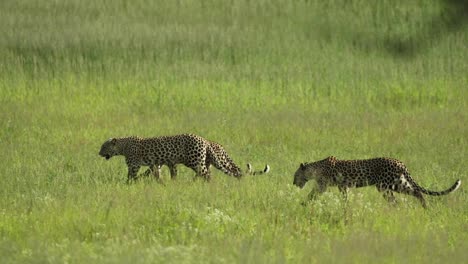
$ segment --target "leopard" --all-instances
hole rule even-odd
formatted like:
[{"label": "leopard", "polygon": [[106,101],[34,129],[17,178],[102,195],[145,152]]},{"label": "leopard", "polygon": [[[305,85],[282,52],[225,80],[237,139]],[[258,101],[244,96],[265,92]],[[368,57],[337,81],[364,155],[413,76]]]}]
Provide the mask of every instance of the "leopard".
[{"label": "leopard", "polygon": [[[206,165],[209,172],[211,164],[218,169],[221,170],[223,169],[216,166],[220,163],[216,161],[221,159],[221,164],[224,164],[225,168],[232,172],[235,177],[240,177],[244,175],[259,175],[268,173],[270,171],[270,167],[267,163],[263,170],[255,171],[252,166],[251,163],[247,163],[247,168],[245,172],[242,172],[240,168],[236,165],[222,145],[218,143],[213,141],[207,140],[210,145],[212,150],[207,153],[206,161]],[[156,166],[148,168],[142,175],[144,176],[148,176],[152,174],[159,180],[161,169],[163,165],[158,165],[156,169]],[[168,165],[170,172],[171,179],[175,179],[177,176],[177,172],[176,163]]]},{"label": "leopard", "polygon": [[449,188],[443,191],[431,191],[422,187],[414,181],[404,163],[396,159],[392,158],[383,157],[359,160],[338,160],[334,155],[321,160],[309,163],[301,163],[294,175],[293,185],[303,188],[309,180],[316,179],[318,190],[309,194],[310,200],[319,194],[325,192],[328,186],[337,186],[346,201],[348,188],[370,186],[376,186],[377,190],[382,193],[384,198],[389,202],[395,204],[396,200],[393,193],[395,192],[414,196],[419,200],[423,208],[428,208],[423,194],[435,196],[445,195],[455,191],[460,187],[461,183],[459,179]]},{"label": "leopard", "polygon": [[208,165],[213,165],[224,173],[240,179],[243,175],[238,166],[234,164],[226,153],[227,158],[223,159],[219,157],[208,140],[198,135],[192,134],[178,134],[180,135],[154,137],[146,138],[137,136],[133,136],[116,138],[110,138],[102,144],[99,155],[108,160],[114,156],[124,156],[128,168],[127,183],[136,180],[139,169],[143,166],[148,166],[155,177],[159,180],[159,168],[163,165],[167,165],[174,176],[177,174],[176,165],[182,164],[196,172],[196,177],[200,177],[210,182],[211,174]]}]

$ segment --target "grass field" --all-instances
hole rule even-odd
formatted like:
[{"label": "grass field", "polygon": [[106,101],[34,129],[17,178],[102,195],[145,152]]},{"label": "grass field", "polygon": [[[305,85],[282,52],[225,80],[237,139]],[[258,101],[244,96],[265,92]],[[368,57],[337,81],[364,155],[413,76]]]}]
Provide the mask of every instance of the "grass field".
[{"label": "grass field", "polygon": [[[465,20],[456,17],[460,9],[438,1],[346,1],[342,0],[322,1],[219,1],[71,0],[65,1],[8,0],[0,2],[0,150],[0,171],[3,178],[0,190],[0,258],[2,263],[315,263],[461,263],[468,258],[468,219],[466,159],[468,155],[468,28]],[[258,170],[268,162],[271,166],[271,174],[244,178],[239,181],[214,169],[212,182],[192,181],[194,173],[181,165],[177,181],[171,181],[167,167],[163,169],[164,185],[148,179],[126,185],[126,165],[122,157],[105,160],[97,155],[101,144],[110,137],[134,135],[147,136],[169,135],[188,132],[195,133],[222,144],[239,166],[251,162]],[[301,162],[319,160],[330,155],[343,159],[358,159],[382,156],[395,157],[405,162],[419,184],[433,190],[446,189],[458,179],[462,179],[462,188],[446,197],[427,197],[428,207],[425,211],[414,197],[397,195],[399,206],[388,205],[374,187],[352,190],[346,207],[335,187],[306,206],[300,206],[315,183],[308,183],[303,190],[292,185],[294,172]]]}]

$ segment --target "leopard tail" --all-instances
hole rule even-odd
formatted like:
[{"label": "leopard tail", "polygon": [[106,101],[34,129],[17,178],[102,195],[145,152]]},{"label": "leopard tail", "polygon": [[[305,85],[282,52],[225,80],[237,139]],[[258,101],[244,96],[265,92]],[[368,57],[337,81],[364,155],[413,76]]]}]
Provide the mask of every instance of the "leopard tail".
[{"label": "leopard tail", "polygon": [[456,190],[460,187],[461,183],[461,180],[457,180],[451,187],[443,191],[434,191],[428,190],[423,187],[419,185],[410,177],[408,177],[412,183],[418,190],[427,195],[437,196],[446,195]]},{"label": "leopard tail", "polygon": [[267,173],[270,171],[270,166],[267,164],[266,164],[264,169],[263,170],[255,171],[254,171],[252,166],[249,162],[247,165],[247,174],[254,175],[266,174]]}]

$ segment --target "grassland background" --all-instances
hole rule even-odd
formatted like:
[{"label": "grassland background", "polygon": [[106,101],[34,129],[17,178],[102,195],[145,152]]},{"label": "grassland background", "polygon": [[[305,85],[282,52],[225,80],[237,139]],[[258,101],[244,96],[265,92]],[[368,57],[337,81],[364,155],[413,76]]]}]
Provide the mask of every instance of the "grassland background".
[{"label": "grassland background", "polygon": [[[468,208],[465,188],[468,141],[468,109],[466,99],[468,92],[468,30],[463,19],[455,26],[447,19],[454,11],[438,1],[281,1],[144,1],[105,1],[75,0],[64,1],[5,0],[0,3],[0,167],[2,181],[0,192],[0,258],[3,263],[128,263],[132,261],[139,263],[319,263],[334,262],[428,263],[443,262],[460,263],[468,258]],[[178,181],[169,181],[167,167],[163,171],[165,186],[147,179],[132,185],[125,185],[126,167],[122,157],[105,161],[97,155],[101,144],[109,137],[130,135],[151,136],[174,134],[192,132],[221,143],[240,166],[251,161],[258,169],[268,162],[272,168],[270,175],[235,180],[215,170],[212,183],[192,182],[193,173],[181,166]],[[345,159],[391,156],[404,161],[419,184],[435,190],[447,188],[457,179],[462,179],[462,187],[454,194],[428,199],[429,210],[423,210],[414,198],[398,195],[399,205],[392,208],[372,187],[352,190],[346,211],[335,188],[307,206],[300,205],[313,183],[300,190],[292,186],[292,176],[300,162],[317,160],[330,155]]]}]

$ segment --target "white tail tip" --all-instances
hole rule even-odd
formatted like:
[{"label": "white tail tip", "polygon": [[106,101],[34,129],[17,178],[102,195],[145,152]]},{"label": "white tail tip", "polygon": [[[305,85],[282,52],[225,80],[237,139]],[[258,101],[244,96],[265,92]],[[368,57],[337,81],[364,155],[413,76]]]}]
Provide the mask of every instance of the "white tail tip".
[{"label": "white tail tip", "polygon": [[247,163],[247,171],[248,173],[252,173],[252,165],[249,163]]},{"label": "white tail tip", "polygon": [[457,180],[456,185],[456,186],[453,191],[456,191],[461,185],[461,180]]}]

